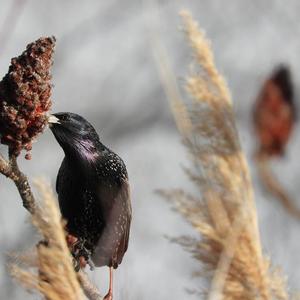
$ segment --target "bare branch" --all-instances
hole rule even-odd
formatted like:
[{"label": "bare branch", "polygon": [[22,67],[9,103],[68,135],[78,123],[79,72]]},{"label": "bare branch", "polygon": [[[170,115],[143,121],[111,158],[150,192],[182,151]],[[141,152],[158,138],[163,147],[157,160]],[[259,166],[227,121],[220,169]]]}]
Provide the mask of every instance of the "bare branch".
[{"label": "bare branch", "polygon": [[18,166],[17,162],[17,158],[14,154],[10,154],[9,156],[10,158],[8,163],[2,155],[0,155],[0,173],[1,173],[12,180],[15,184],[18,190],[22,200],[24,208],[25,208],[32,214],[34,213],[35,207],[35,200],[33,195],[27,178],[26,175],[21,172]]},{"label": "bare branch", "polygon": [[14,154],[10,154],[10,165],[12,173],[14,178],[13,180],[18,190],[22,200],[24,208],[25,208],[32,214],[34,213],[35,209],[35,200],[32,192],[26,175],[20,171],[19,166],[18,168],[17,158]]},{"label": "bare branch", "polygon": [[17,179],[17,178],[13,172],[12,173],[12,169],[8,162],[6,161],[4,157],[0,154],[0,173],[9,178],[13,180],[13,181]]},{"label": "bare branch", "polygon": [[84,293],[88,299],[93,300],[103,300],[103,298],[100,294],[96,286],[92,284],[87,274],[82,270],[81,269],[78,273],[78,279],[84,292]]}]

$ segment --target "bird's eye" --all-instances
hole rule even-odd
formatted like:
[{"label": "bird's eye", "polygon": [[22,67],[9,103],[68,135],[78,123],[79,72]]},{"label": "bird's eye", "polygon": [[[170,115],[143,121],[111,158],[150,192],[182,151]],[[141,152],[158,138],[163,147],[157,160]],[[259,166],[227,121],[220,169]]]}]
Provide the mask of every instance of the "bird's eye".
[{"label": "bird's eye", "polygon": [[60,117],[60,120],[65,122],[66,121],[70,120],[69,119],[69,116],[68,115],[64,115]]}]

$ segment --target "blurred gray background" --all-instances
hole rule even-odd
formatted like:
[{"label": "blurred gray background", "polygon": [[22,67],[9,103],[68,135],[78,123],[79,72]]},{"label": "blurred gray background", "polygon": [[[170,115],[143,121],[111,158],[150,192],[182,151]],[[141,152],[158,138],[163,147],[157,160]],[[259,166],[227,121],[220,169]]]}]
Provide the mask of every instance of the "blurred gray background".
[{"label": "blurred gray background", "polygon": [[[115,276],[115,299],[200,299],[195,295],[187,296],[186,289],[198,288],[200,280],[191,276],[201,266],[177,245],[169,242],[164,235],[194,234],[193,230],[153,191],[158,188],[190,187],[180,166],[188,163],[171,115],[153,56],[151,36],[154,32],[159,35],[169,54],[170,61],[179,83],[183,85],[185,76],[192,57],[180,28],[181,21],[177,12],[183,8],[189,9],[207,34],[212,43],[218,67],[225,76],[232,92],[241,140],[253,173],[260,227],[264,249],[275,264],[280,265],[287,276],[291,289],[297,289],[300,278],[300,246],[299,237],[300,223],[288,215],[275,200],[263,192],[256,177],[252,156],[255,143],[251,126],[250,115],[253,102],[264,79],[278,63],[285,62],[291,66],[296,86],[300,86],[300,25],[299,16],[300,2],[296,0],[280,1],[241,0],[163,1],[113,0],[107,1],[51,0],[0,0],[0,72],[2,77],[7,71],[11,58],[20,54],[28,43],[46,35],[56,35],[57,41],[53,70],[53,111],[71,111],[81,114],[94,124],[103,142],[123,157],[127,165],[130,177],[134,215],[129,250]],[[0,175],[0,299],[38,299],[38,295],[30,295],[19,287],[8,275],[6,262],[8,254],[27,250],[34,245],[34,237],[27,213],[22,207],[16,188],[4,177]],[[64,154],[48,130],[37,141],[33,148],[31,161],[20,160],[21,167],[31,179],[42,176],[48,179],[54,188],[56,174]],[[274,163],[274,170],[296,201],[300,191],[299,179],[300,162],[298,151],[300,144],[300,132],[297,126],[285,158]],[[91,275],[103,293],[107,291],[108,268],[102,268]],[[6,147],[0,146],[1,153],[6,153]]]}]

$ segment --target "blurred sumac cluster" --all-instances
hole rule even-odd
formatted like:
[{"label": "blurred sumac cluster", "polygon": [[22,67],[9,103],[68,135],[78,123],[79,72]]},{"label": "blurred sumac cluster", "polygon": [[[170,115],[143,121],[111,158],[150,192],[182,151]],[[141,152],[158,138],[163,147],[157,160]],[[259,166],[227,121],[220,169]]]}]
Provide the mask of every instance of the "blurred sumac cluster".
[{"label": "blurred sumac cluster", "polygon": [[254,110],[253,115],[255,129],[259,140],[259,146],[258,155],[262,155],[267,157],[280,156],[284,154],[286,146],[288,142],[295,124],[296,116],[296,110],[294,96],[294,87],[291,78],[291,73],[288,67],[284,65],[279,65],[274,71],[264,84],[257,99]]}]

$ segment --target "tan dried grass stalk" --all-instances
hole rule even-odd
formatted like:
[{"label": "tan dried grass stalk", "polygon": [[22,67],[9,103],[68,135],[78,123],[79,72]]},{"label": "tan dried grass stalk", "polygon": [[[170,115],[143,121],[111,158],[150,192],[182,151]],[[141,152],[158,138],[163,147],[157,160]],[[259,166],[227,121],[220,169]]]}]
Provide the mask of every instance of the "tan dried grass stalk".
[{"label": "tan dried grass stalk", "polygon": [[282,205],[285,210],[292,216],[300,220],[300,209],[297,207],[295,199],[291,198],[291,197],[282,185],[282,183],[277,179],[270,166],[270,158],[262,156],[256,156],[255,160],[260,180],[266,190],[276,198]]},{"label": "tan dried grass stalk", "polygon": [[46,242],[38,245],[36,250],[37,260],[37,266],[33,266],[27,265],[22,268],[16,264],[11,267],[11,272],[14,277],[28,289],[39,291],[46,299],[53,300],[63,300],[68,299],[73,300],[84,299],[84,297],[74,270],[69,250],[66,243],[64,230],[59,211],[53,194],[50,187],[38,180],[36,184],[40,193],[43,197],[43,205],[37,208],[32,218],[34,224],[40,232]]},{"label": "tan dried grass stalk", "polygon": [[194,257],[202,262],[205,267],[205,276],[209,280],[211,287],[207,294],[208,299],[250,299],[288,299],[284,282],[278,274],[271,271],[269,262],[262,256],[253,191],[246,160],[241,148],[235,122],[230,94],[224,79],[216,69],[211,49],[209,43],[189,13],[182,12],[185,33],[195,56],[195,65],[187,79],[186,87],[192,101],[183,101],[177,98],[172,100],[176,105],[172,106],[176,122],[195,167],[192,171],[188,168],[187,173],[190,178],[200,189],[201,197],[195,197],[181,190],[164,192],[165,196],[173,201],[176,208],[193,226],[200,233],[201,237],[199,241],[185,237],[176,240],[193,253]]}]

